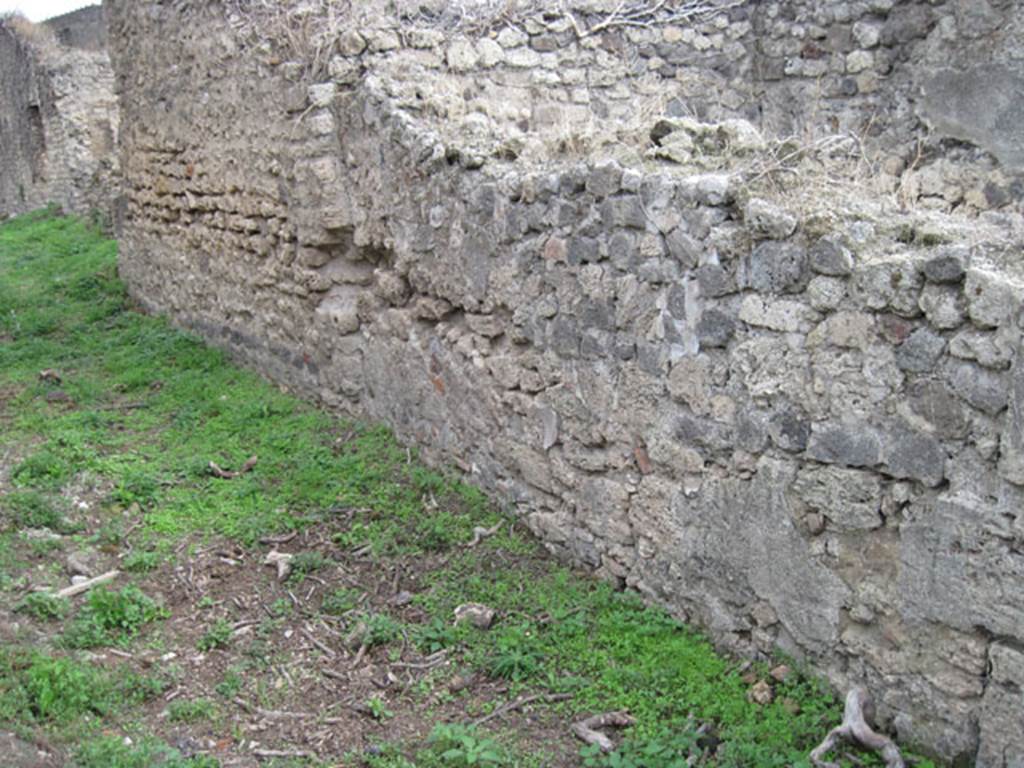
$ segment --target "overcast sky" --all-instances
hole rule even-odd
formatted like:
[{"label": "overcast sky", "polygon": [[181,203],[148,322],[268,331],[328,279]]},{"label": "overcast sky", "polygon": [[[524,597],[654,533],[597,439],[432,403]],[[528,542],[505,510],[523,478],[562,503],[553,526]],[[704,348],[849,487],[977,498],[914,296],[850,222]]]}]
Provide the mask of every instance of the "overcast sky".
[{"label": "overcast sky", "polygon": [[98,4],[100,0],[0,0],[0,13],[12,11],[19,11],[32,21],[41,21],[56,16],[90,5]]}]

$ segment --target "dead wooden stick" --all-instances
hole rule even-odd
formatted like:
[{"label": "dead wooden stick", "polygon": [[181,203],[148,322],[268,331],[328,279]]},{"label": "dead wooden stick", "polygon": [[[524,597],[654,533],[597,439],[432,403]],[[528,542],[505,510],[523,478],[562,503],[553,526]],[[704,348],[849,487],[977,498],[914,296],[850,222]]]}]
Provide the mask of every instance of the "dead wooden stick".
[{"label": "dead wooden stick", "polygon": [[289,533],[275,536],[266,536],[259,539],[259,544],[272,545],[277,545],[289,542],[299,535],[297,531],[294,531]]},{"label": "dead wooden stick", "polygon": [[543,700],[548,703],[552,703],[565,700],[571,698],[571,694],[564,693],[562,694],[537,694],[526,696],[521,696],[514,700],[499,707],[489,714],[476,719],[470,723],[470,727],[475,727],[483,724],[493,719],[513,711],[521,710],[521,708],[528,704],[538,700]]},{"label": "dead wooden stick", "polygon": [[495,535],[504,523],[500,521],[490,528],[485,528],[481,526],[475,526],[473,529],[473,535],[472,539],[468,545],[469,549],[475,547],[485,538]]},{"label": "dead wooden stick", "polygon": [[239,470],[235,471],[224,470],[213,461],[209,461],[209,468],[212,474],[221,479],[234,479],[250,471],[255,466],[258,461],[258,457],[254,455],[245,462]]},{"label": "dead wooden stick", "polygon": [[885,761],[886,768],[906,768],[899,749],[891,739],[874,731],[866,722],[865,710],[873,710],[870,696],[865,688],[855,687],[847,694],[842,723],[830,731],[822,743],[811,752],[809,758],[816,768],[839,768],[839,764],[823,760],[825,754],[833,750],[838,742],[842,740],[868,750],[878,752]]},{"label": "dead wooden stick", "polygon": [[111,581],[119,575],[120,571],[115,569],[75,585],[70,586],[55,593],[55,597],[60,598],[65,598],[74,596],[88,591],[94,587],[107,582]]},{"label": "dead wooden stick", "polygon": [[597,745],[604,752],[611,752],[615,746],[609,737],[602,733],[600,729],[611,727],[625,727],[635,724],[634,718],[624,711],[616,711],[597,715],[572,724],[571,730],[574,735],[589,745]]},{"label": "dead wooden stick", "polygon": [[259,758],[308,758],[313,761],[316,757],[316,754],[302,750],[253,750],[253,755]]}]

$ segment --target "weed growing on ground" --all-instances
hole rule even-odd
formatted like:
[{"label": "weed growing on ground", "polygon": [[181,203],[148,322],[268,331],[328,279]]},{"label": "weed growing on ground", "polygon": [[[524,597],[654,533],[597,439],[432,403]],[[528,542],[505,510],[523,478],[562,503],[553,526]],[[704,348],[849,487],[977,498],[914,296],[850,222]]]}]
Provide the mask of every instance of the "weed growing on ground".
[{"label": "weed growing on ground", "polygon": [[0,508],[11,527],[15,529],[48,528],[57,532],[70,532],[73,528],[68,525],[63,515],[52,501],[39,491],[30,490],[10,493],[0,499]]},{"label": "weed growing on ground", "polygon": [[144,625],[167,616],[168,612],[136,587],[130,585],[119,591],[100,588],[90,591],[87,602],[64,633],[63,642],[68,648],[90,648],[107,645],[126,645],[137,636]]},{"label": "weed growing on ground", "polygon": [[213,624],[197,642],[197,649],[204,652],[220,648],[224,648],[228,646],[231,640],[232,634],[232,625],[227,621],[223,619],[219,619]]},{"label": "weed growing on ground", "polygon": [[203,698],[195,699],[181,699],[173,701],[168,705],[167,712],[168,719],[172,722],[193,723],[198,721],[215,719],[217,712],[217,706],[213,701]]},{"label": "weed growing on ground", "polygon": [[164,559],[159,552],[152,551],[134,551],[123,559],[122,564],[123,569],[130,572],[139,573],[144,573],[152,571],[156,569]]},{"label": "weed growing on ground", "polygon": [[68,724],[85,717],[109,715],[127,706],[137,704],[159,693],[162,688],[159,681],[129,673],[116,673],[70,658],[55,658],[41,653],[14,649],[0,649],[0,721],[12,723],[45,723]]},{"label": "weed growing on ground", "polygon": [[321,611],[325,614],[332,616],[341,616],[355,609],[359,604],[363,594],[360,590],[349,588],[340,588],[334,590],[325,596],[321,604]]},{"label": "weed growing on ground", "polygon": [[497,741],[478,732],[476,728],[455,724],[451,725],[444,724],[435,726],[428,739],[429,749],[418,756],[424,765],[441,765],[453,768],[469,768],[473,766],[502,766],[510,763],[510,757],[507,752]]},{"label": "weed growing on ground", "polygon": [[372,697],[366,701],[364,706],[371,717],[376,720],[380,721],[394,717],[394,713],[388,709],[385,701],[379,697]]},{"label": "weed growing on ground", "polygon": [[85,742],[76,753],[76,768],[152,768],[156,766],[163,768],[220,768],[220,763],[217,759],[207,756],[182,757],[180,753],[166,744],[155,739],[146,739],[138,743],[129,743],[118,737],[102,737]]},{"label": "weed growing on ground", "polygon": [[334,563],[319,552],[314,551],[310,552],[304,552],[296,554],[291,560],[291,571],[288,579],[293,583],[300,583],[305,580],[308,575],[315,572],[323,569]]},{"label": "weed growing on ground", "polygon": [[39,620],[46,621],[63,619],[68,613],[70,608],[69,601],[65,598],[60,598],[47,593],[34,593],[25,597],[15,606],[15,610],[32,616]]}]

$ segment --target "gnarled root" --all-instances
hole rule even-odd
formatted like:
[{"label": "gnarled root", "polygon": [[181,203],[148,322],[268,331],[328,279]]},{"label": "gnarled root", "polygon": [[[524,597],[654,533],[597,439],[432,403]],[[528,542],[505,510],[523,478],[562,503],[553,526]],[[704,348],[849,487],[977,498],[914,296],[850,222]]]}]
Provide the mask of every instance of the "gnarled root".
[{"label": "gnarled root", "polygon": [[891,739],[874,731],[866,722],[865,710],[872,710],[871,697],[865,689],[857,687],[851,690],[846,697],[843,720],[839,726],[830,731],[823,742],[811,752],[809,758],[816,768],[839,768],[837,763],[825,761],[822,757],[835,748],[840,739],[868,750],[878,752],[885,761],[886,768],[905,768],[905,763],[898,748]]},{"label": "gnarled root", "polygon": [[614,749],[614,745],[610,738],[599,730],[608,727],[626,727],[634,724],[636,720],[624,711],[615,711],[599,715],[596,715],[581,721],[572,724],[571,729],[574,735],[589,745],[598,745],[603,752],[609,752]]}]

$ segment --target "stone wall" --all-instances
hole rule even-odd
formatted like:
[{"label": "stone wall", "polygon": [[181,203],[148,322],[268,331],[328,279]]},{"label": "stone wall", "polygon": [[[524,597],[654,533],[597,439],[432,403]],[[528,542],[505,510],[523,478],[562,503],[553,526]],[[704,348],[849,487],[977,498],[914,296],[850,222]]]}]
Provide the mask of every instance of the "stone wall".
[{"label": "stone wall", "polygon": [[[950,760],[991,768],[1022,766],[1024,659],[1024,357],[1021,340],[1024,224],[1011,210],[968,219],[930,210],[932,202],[967,210],[967,194],[896,196],[901,179],[858,176],[864,159],[847,144],[780,142],[767,127],[796,106],[784,96],[830,79],[859,50],[877,65],[890,49],[909,52],[970,12],[940,3],[816,3],[841,26],[799,36],[801,3],[764,3],[746,18],[710,14],[686,27],[640,26],[637,37],[659,34],[669,47],[638,62],[597,35],[567,36],[565,16],[537,17],[464,35],[444,29],[445,18],[345,22],[327,50],[311,37],[301,57],[273,36],[275,18],[252,18],[217,3],[116,0],[110,4],[112,49],[124,114],[122,140],[121,271],[135,297],[296,390],[340,409],[384,420],[432,461],[453,464],[512,508],[557,553],[641,592],[704,628],[724,647],[753,656],[779,649],[808,660],[840,688],[863,682],[876,694],[884,726]],[[691,50],[737,67],[730,39],[769,44],[781,31],[762,36],[759,17],[782,18],[801,45],[841,45],[842,56],[781,53],[781,81],[741,70],[678,96],[699,119],[639,113],[658,97],[673,51]],[[710,83],[721,98],[747,75],[762,97],[761,130],[739,117],[750,95],[737,92],[734,105],[698,108]],[[963,146],[920,167],[966,164],[990,185],[1007,167]],[[825,104],[828,123],[884,97],[859,85],[856,94]],[[928,16],[925,34],[896,32],[905,13]],[[681,58],[670,87],[691,87]],[[607,16],[578,13],[576,25],[594,26]],[[620,87],[621,65],[645,72]],[[819,125],[810,109],[797,115],[804,129]],[[888,104],[910,104],[908,93],[893,89]],[[606,122],[583,131],[605,109]]]},{"label": "stone wall", "polygon": [[94,211],[109,215],[118,192],[117,164],[115,148],[118,119],[117,104],[113,92],[113,74],[105,48],[105,22],[101,8],[97,5],[36,26],[17,16],[0,20],[0,139],[0,215],[12,215],[56,203],[66,210],[86,215]]}]

